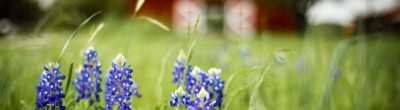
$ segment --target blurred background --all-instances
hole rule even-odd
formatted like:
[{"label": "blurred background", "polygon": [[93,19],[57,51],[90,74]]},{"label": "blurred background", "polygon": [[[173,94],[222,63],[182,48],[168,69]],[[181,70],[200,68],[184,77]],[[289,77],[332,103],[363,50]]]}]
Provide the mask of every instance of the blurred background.
[{"label": "blurred background", "polygon": [[103,14],[98,19],[116,18],[117,19],[130,19],[134,16],[146,16],[155,18],[169,27],[176,33],[185,33],[188,26],[195,24],[197,16],[200,15],[199,32],[204,33],[208,33],[219,34],[225,37],[229,36],[243,38],[252,38],[264,33],[288,33],[295,34],[301,37],[309,26],[315,26],[328,25],[336,30],[336,34],[352,36],[361,31],[368,34],[385,33],[398,33],[400,18],[400,4],[398,0],[150,0],[146,1],[139,13],[134,13],[137,0],[115,0],[111,1],[105,0],[71,0],[67,1],[55,0],[4,0],[0,2],[1,9],[0,24],[0,29],[3,36],[11,32],[20,33],[38,33],[49,29],[60,28],[74,28],[83,20],[94,12],[103,11]]},{"label": "blurred background", "polygon": [[[351,109],[396,110],[400,109],[400,23],[400,0],[145,0],[140,10],[136,11],[138,0],[0,0],[0,109],[8,110],[15,109],[34,109],[36,96],[35,88],[45,63],[56,60],[65,42],[75,29],[86,19],[94,13],[102,11],[84,26],[66,50],[61,62],[61,70],[63,74],[67,74],[70,63],[74,63],[74,69],[83,62],[83,51],[90,45],[94,46],[98,51],[104,77],[111,65],[112,58],[120,52],[124,54],[135,71],[133,77],[140,86],[139,92],[144,93],[142,98],[133,98],[133,108],[138,109],[172,109],[168,104],[169,94],[177,88],[171,82],[172,78],[173,64],[180,49],[188,50],[187,40],[189,31],[191,37],[197,41],[191,64],[200,66],[205,70],[212,67],[222,68],[222,79],[226,80],[225,96],[222,109],[291,110],[299,109],[304,110],[346,110]],[[90,36],[94,35],[99,24],[104,24],[104,28],[99,31],[91,44]],[[71,109],[82,109],[71,103],[65,105]],[[67,95],[66,102],[74,97],[74,91]],[[198,19],[197,30],[193,30]],[[75,74],[70,77],[74,80]],[[73,91],[73,87],[68,90]],[[102,99],[101,104],[105,103]]]}]

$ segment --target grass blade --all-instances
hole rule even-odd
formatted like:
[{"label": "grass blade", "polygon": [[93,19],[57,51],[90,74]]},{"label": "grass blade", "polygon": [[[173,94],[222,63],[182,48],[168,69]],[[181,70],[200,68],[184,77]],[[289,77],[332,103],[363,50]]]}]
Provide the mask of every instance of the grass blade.
[{"label": "grass blade", "polygon": [[193,33],[195,33],[196,32],[199,21],[200,17],[200,13],[197,17],[196,22],[194,26]]},{"label": "grass blade", "polygon": [[58,59],[58,63],[60,63],[60,61],[62,57],[62,56],[64,53],[66,49],[70,43],[74,38],[77,34],[82,28],[83,27],[95,16],[101,13],[101,11],[100,11],[98,12],[97,12],[93,14],[79,25],[70,36],[64,45],[62,49]]},{"label": "grass blade", "polygon": [[232,93],[234,94],[230,95],[230,98],[225,105],[224,109],[222,110],[227,110],[228,107],[230,107],[231,101],[242,94],[243,93],[245,92],[247,86],[243,86],[241,87],[234,92]]},{"label": "grass blade", "polygon": [[186,64],[190,64],[188,63],[190,62],[193,55],[193,53],[194,49],[193,49],[196,43],[196,41],[193,41],[188,50],[188,59]]},{"label": "grass blade", "polygon": [[336,82],[337,79],[340,74],[340,73],[336,71],[339,70],[340,63],[344,54],[345,51],[347,50],[348,46],[354,40],[347,40],[340,42],[334,50],[333,55],[329,69],[328,74],[328,79],[326,82],[323,99],[321,104],[320,109],[324,109],[325,110],[329,109],[331,105],[331,101],[333,86]]},{"label": "grass blade", "polygon": [[226,87],[225,85],[226,89],[222,92],[226,93],[227,89],[228,88],[230,84],[232,79],[236,76],[237,73],[241,73],[239,72],[232,74],[228,79],[226,82]]},{"label": "grass blade", "polygon": [[71,78],[73,70],[73,64],[75,63],[71,63],[70,66],[68,75],[67,80],[65,92],[66,96],[67,95],[71,80]]},{"label": "grass blade", "polygon": [[256,69],[257,69],[261,68],[258,66],[254,66],[256,67],[251,68],[248,70],[246,70],[234,73],[230,76],[226,82],[225,88],[223,92],[226,93],[227,93],[228,89],[229,88],[231,83],[233,79],[234,78],[239,74],[244,74],[250,71],[252,71]]},{"label": "grass blade", "polygon": [[191,41],[190,36],[190,25],[188,22],[187,28],[186,37],[185,42],[186,40],[186,45],[189,46]]},{"label": "grass blade", "polygon": [[146,0],[138,0],[136,5],[135,12],[136,13],[140,10],[145,1]]},{"label": "grass blade", "polygon": [[[189,35],[191,35],[190,30],[190,24],[188,24],[187,36],[187,40],[185,41],[187,41],[187,45],[190,46],[191,42],[192,44],[193,38]],[[194,28],[192,34],[196,32],[200,17],[200,14],[199,14],[194,25]]]},{"label": "grass blade", "polygon": [[170,28],[169,28],[165,25],[159,21],[155,19],[149,17],[141,16],[137,18],[139,19],[143,19],[148,21],[149,22],[158,26],[166,31],[170,31]]},{"label": "grass blade", "polygon": [[252,92],[249,104],[250,108],[249,106],[249,110],[252,109],[256,108],[257,107],[254,107],[255,103],[255,99],[254,99],[256,95],[257,91],[262,83],[265,75],[266,73],[270,68],[270,66],[267,66],[262,72],[260,77],[259,78],[257,83],[256,84],[255,88],[253,90],[253,94]]},{"label": "grass blade", "polygon": [[97,27],[96,29],[92,34],[89,40],[88,39],[88,44],[90,44],[98,33],[104,26],[104,23],[100,23]]},{"label": "grass blade", "polygon": [[163,79],[164,77],[166,72],[165,71],[167,63],[168,58],[170,57],[174,49],[175,50],[174,48],[173,48],[169,50],[162,59],[161,64],[160,74],[158,78],[158,83],[159,87],[157,88],[160,89],[156,92],[158,92],[158,99],[161,103],[162,102],[161,97],[162,99],[162,95],[163,85],[162,87]]}]

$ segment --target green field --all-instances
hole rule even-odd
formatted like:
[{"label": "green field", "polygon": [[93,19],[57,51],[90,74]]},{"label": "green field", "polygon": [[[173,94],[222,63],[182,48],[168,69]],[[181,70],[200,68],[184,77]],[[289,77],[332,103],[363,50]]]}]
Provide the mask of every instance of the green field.
[{"label": "green field", "polygon": [[[340,36],[331,35],[309,29],[304,39],[291,34],[263,34],[253,39],[232,39],[213,34],[206,34],[196,33],[190,36],[197,40],[192,57],[192,64],[199,66],[205,70],[212,67],[222,68],[222,77],[225,81],[225,95],[222,109],[229,110],[242,110],[246,109],[263,110],[326,110],[330,109],[339,110],[363,110],[400,109],[400,58],[399,39],[389,35],[359,36],[345,39]],[[187,52],[187,45],[186,36],[167,32],[151,24],[143,23],[134,25],[130,22],[105,22],[106,26],[99,33],[94,40],[93,46],[97,49],[99,58],[102,64],[103,80],[111,66],[112,59],[120,52],[124,54],[134,70],[133,78],[140,86],[139,91],[144,96],[132,99],[134,109],[146,110],[153,109],[175,109],[169,106],[170,93],[177,87],[171,82],[172,78],[173,64],[181,48]],[[65,42],[72,31],[46,31],[38,35],[13,35],[9,37],[0,39],[0,109],[4,110],[27,109],[33,109],[35,105],[36,95],[35,87],[38,83],[44,65],[51,61],[56,61]],[[61,60],[61,70],[64,75],[68,75],[70,63],[74,63],[74,69],[83,63],[83,50],[88,46],[87,42],[96,22],[85,27],[72,41]],[[68,109],[85,109],[85,102],[77,103],[73,100],[74,88],[70,87],[64,102]],[[105,101],[101,100],[100,105],[105,106]],[[62,86],[66,86],[66,79]],[[74,80],[75,74],[70,77]],[[100,99],[104,99],[103,93]]]}]

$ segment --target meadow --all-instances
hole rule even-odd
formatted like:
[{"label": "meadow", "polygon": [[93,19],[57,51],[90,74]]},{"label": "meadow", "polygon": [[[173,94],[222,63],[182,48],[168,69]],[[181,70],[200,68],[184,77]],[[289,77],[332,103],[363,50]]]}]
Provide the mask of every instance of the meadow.
[{"label": "meadow", "polygon": [[[209,34],[195,33],[190,36],[197,41],[193,48],[191,63],[199,66],[206,70],[212,67],[222,68],[221,78],[225,80],[224,97],[221,110],[242,110],[246,109],[257,110],[344,110],[355,109],[360,110],[371,109],[375,110],[400,108],[400,87],[400,58],[399,39],[394,35],[387,34],[375,35],[358,35],[348,38],[338,35],[322,32],[318,30],[308,30],[303,39],[294,34],[272,34],[264,33],[252,39],[235,39],[223,37],[217,34]],[[120,52],[124,54],[127,59],[127,64],[132,65],[133,73],[133,78],[138,85],[142,98],[132,98],[132,108],[142,110],[155,110],[176,109],[169,106],[170,94],[178,88],[171,82],[172,78],[173,65],[181,49],[188,51],[187,36],[165,31],[149,23],[134,23],[127,21],[110,20],[105,22],[105,27],[99,32],[91,45],[97,49],[98,57],[102,64],[101,68],[103,80],[111,67],[112,59]],[[39,35],[25,36],[14,36],[0,39],[0,109],[5,110],[26,109],[34,109],[36,97],[36,88],[44,65],[51,61],[56,61],[65,42],[73,31],[54,31],[44,32]],[[60,63],[61,73],[74,80],[76,68],[83,63],[83,51],[89,46],[88,41],[97,23],[91,23],[81,30],[65,51]],[[68,91],[64,100],[64,105],[69,109],[92,109],[84,102],[76,103],[74,96],[75,92],[73,87],[65,88],[67,80],[63,80],[64,91]],[[104,96],[102,92],[99,105],[105,106]],[[73,71],[72,76],[68,76],[71,63],[73,63]]]}]

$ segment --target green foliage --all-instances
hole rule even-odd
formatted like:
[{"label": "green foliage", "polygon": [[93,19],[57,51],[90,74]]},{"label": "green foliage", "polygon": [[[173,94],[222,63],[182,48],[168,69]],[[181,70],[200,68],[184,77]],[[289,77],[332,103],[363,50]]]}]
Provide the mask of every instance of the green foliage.
[{"label": "green foliage", "polygon": [[[191,62],[204,68],[217,67],[223,68],[221,76],[225,81],[225,96],[222,109],[229,110],[257,109],[284,110],[300,109],[305,110],[317,110],[322,108],[338,110],[357,109],[396,109],[400,102],[399,75],[400,50],[398,48],[399,39],[390,37],[358,40],[349,40],[329,38],[324,38],[320,36],[308,36],[304,40],[288,37],[281,38],[264,36],[251,40],[240,42],[210,37],[190,36],[190,40],[166,32],[162,30],[154,31],[158,28],[146,23],[133,24],[128,21],[106,21],[107,26],[95,36],[98,57],[102,62],[104,67],[110,67],[114,55],[125,49],[128,42],[127,39],[131,39],[131,45],[126,55],[134,70],[133,78],[140,86],[139,91],[144,97],[132,99],[134,109],[170,110],[169,102],[169,94],[177,88],[171,83],[172,77],[173,63],[181,47],[189,47],[187,51],[195,46],[196,51],[191,57]],[[8,110],[21,109],[30,110],[34,108],[36,96],[36,86],[44,64],[48,62],[51,58],[60,54],[60,48],[68,38],[64,37],[72,32],[48,32],[53,37],[36,37],[21,39],[0,39],[0,58],[0,109]],[[65,51],[61,65],[61,72],[74,80],[76,74],[71,74],[77,65],[71,66],[71,62],[82,62],[81,50],[86,47],[92,33],[89,29],[82,28],[80,36],[75,38],[68,46],[68,51]],[[67,91],[64,105],[69,109],[88,109],[87,102],[76,103],[73,87],[63,88]],[[248,44],[250,58],[254,65],[246,65],[241,57],[241,47],[243,43]],[[141,28],[135,28],[135,36],[126,33],[132,30],[133,25]],[[99,106],[105,106],[104,95],[101,95]],[[366,43],[364,53],[360,50],[359,43]],[[109,68],[102,68],[104,80]],[[284,59],[284,62],[276,62],[276,58]],[[334,68],[340,69],[340,74],[334,72]],[[339,46],[340,42],[347,42],[345,46]],[[69,80],[64,80],[63,84],[68,84]]]}]

